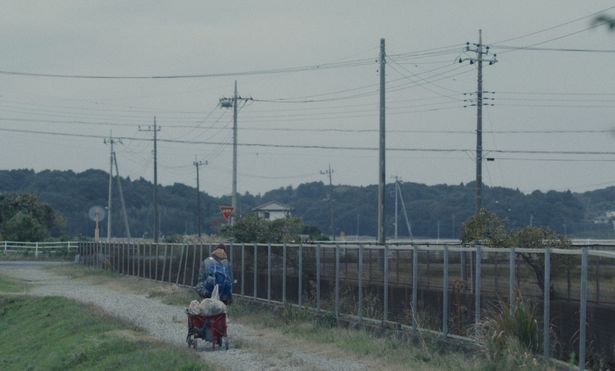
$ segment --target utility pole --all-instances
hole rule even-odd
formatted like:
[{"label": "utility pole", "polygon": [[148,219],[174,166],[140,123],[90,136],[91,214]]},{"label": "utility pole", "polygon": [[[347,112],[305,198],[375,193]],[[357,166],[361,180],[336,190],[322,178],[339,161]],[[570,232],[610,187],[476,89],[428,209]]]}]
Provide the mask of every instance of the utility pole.
[{"label": "utility pole", "polygon": [[471,64],[477,63],[477,82],[476,99],[475,104],[469,104],[468,106],[477,106],[477,128],[476,133],[477,137],[476,146],[476,207],[475,212],[478,213],[482,206],[482,107],[489,104],[483,103],[483,76],[482,74],[483,62],[487,62],[491,65],[497,62],[496,53],[489,59],[484,59],[489,53],[489,47],[482,44],[482,30],[479,30],[479,41],[471,46],[469,42],[466,45],[465,52],[475,53],[477,57],[467,57],[459,59],[459,64],[466,60]]},{"label": "utility pole", "polygon": [[380,38],[380,55],[379,59],[380,67],[380,96],[379,119],[379,177],[378,200],[378,218],[377,243],[384,244],[386,239],[385,232],[385,178],[386,174],[385,161],[385,66],[386,62],[385,45],[385,38]]},{"label": "utility pole", "polygon": [[113,170],[114,156],[114,152],[113,148],[114,140],[112,136],[112,132],[110,132],[109,138],[104,140],[104,143],[110,145],[110,162],[109,175],[108,190],[107,221],[107,242],[110,242],[111,238],[111,222],[112,200],[112,188]]},{"label": "utility pole", "polygon": [[154,148],[153,152],[154,160],[154,219],[154,242],[158,244],[159,236],[159,224],[158,201],[158,193],[157,170],[157,132],[161,130],[161,126],[157,126],[156,117],[154,116],[153,126],[149,125],[143,128],[139,125],[139,131],[153,132]]},{"label": "utility pole", "polygon": [[332,188],[333,188],[332,181],[332,173],[335,172],[331,169],[331,165],[329,164],[328,170],[321,171],[319,172],[323,175],[328,175],[329,179],[328,201],[329,205],[329,228],[333,241],[335,241],[334,215],[333,211]]},{"label": "utility pole", "polygon": [[[115,152],[113,152],[113,158],[114,160],[116,173],[119,193],[120,193],[120,197],[124,219],[124,223],[125,227],[126,235],[129,240],[131,239],[131,235],[129,227],[128,219],[125,204],[121,182],[118,165],[117,162],[117,157]],[[121,141],[118,142],[121,143]]]},{"label": "utility pole", "polygon": [[234,225],[235,221],[235,215],[238,215],[237,183],[237,152],[238,130],[237,124],[238,110],[237,105],[238,101],[246,102],[253,99],[251,97],[245,98],[238,95],[237,85],[237,81],[235,81],[234,88],[234,93],[232,98],[221,97],[219,101],[220,106],[224,108],[233,108],[233,163],[232,186],[232,204],[233,212],[230,218],[230,225]]},{"label": "utility pole", "polygon": [[198,161],[195,155],[195,160],[193,164],[196,168],[196,176],[197,188],[196,186],[197,194],[197,230],[199,239],[200,241],[201,235],[201,227],[202,223],[201,218],[202,215],[201,210],[200,184],[199,167],[202,165],[208,165],[207,161]]}]

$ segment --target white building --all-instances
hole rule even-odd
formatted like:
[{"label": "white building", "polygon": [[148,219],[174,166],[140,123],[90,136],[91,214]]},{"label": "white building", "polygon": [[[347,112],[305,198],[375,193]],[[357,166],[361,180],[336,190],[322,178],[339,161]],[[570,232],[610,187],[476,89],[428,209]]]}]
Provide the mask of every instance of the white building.
[{"label": "white building", "polygon": [[271,201],[256,207],[251,210],[256,213],[257,213],[258,217],[263,219],[272,221],[275,220],[285,218],[292,216],[293,209],[287,205],[275,201]]}]

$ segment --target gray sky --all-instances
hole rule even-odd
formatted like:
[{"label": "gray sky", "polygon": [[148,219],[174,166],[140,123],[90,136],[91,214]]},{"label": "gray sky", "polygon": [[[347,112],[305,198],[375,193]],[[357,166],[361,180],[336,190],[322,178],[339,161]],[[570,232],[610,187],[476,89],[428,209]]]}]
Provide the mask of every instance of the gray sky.
[{"label": "gray sky", "polygon": [[[376,147],[378,143],[378,45],[383,36],[390,59],[387,66],[387,145],[392,148],[419,149],[468,149],[468,152],[387,152],[387,179],[396,174],[407,182],[456,184],[473,180],[476,119],[475,108],[463,108],[464,93],[476,90],[476,66],[456,63],[466,41],[476,42],[481,27],[484,41],[498,56],[498,64],[484,67],[484,89],[495,92],[495,106],[484,109],[485,150],[615,151],[615,136],[605,131],[615,127],[615,53],[512,50],[505,47],[535,45],[541,48],[615,49],[615,34],[602,27],[590,30],[591,14],[614,5],[612,1],[318,1],[206,1],[3,1],[0,17],[0,70],[40,73],[91,75],[176,75],[250,71],[350,61],[345,67],[302,72],[185,79],[64,79],[0,74],[0,128],[100,135],[151,138],[151,133],[139,132],[137,126],[151,124],[155,114],[161,127],[160,139],[231,143],[232,111],[217,106],[219,97],[231,95],[235,78],[241,95],[255,98],[239,112],[240,143]],[[332,164],[335,184],[367,185],[377,183],[378,151],[360,151],[239,146],[239,191],[257,193],[278,187],[325,179],[319,172]],[[615,184],[615,155],[508,153],[485,153],[497,160],[484,164],[483,177],[485,184],[518,188],[524,191],[553,189],[583,191]],[[108,169],[108,149],[101,139],[0,132],[0,168],[69,169],[80,171],[90,168]],[[202,171],[201,188],[214,195],[230,194],[232,148],[228,145],[172,143],[159,143],[159,181],[195,184],[194,157],[210,162]],[[121,175],[152,179],[152,142],[125,139],[116,149]],[[579,133],[504,133],[513,130],[595,131]],[[288,99],[310,103],[279,103],[258,101]],[[615,16],[615,8],[605,12]]]}]

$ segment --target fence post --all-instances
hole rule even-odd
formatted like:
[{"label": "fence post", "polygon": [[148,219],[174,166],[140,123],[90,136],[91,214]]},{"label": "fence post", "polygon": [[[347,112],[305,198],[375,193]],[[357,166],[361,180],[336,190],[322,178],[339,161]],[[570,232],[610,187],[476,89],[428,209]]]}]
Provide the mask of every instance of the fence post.
[{"label": "fence post", "polygon": [[4,244],[4,254],[7,255],[7,249],[8,243],[5,239]]},{"label": "fence post", "polygon": [[241,295],[244,296],[245,292],[245,268],[244,270],[245,262],[245,244],[241,244],[241,270],[240,268],[241,275]]},{"label": "fence post", "polygon": [[174,249],[174,245],[171,245],[170,253],[168,278],[168,282],[171,283],[171,280],[173,267]]},{"label": "fence post", "polygon": [[253,282],[253,297],[257,299],[257,255],[258,253],[257,248],[257,244],[255,243],[253,248],[254,262]]},{"label": "fence post", "polygon": [[159,244],[156,244],[156,249],[155,254],[156,252],[155,267],[155,280],[158,280],[158,275],[159,257]]},{"label": "fence post", "polygon": [[460,245],[460,279],[465,282],[466,281],[465,266],[466,265],[465,260],[466,260],[465,251],[463,251],[464,245]]},{"label": "fence post", "polygon": [[475,261],[475,293],[474,291],[475,299],[475,324],[478,325],[480,321],[480,316],[481,294],[481,246],[476,244]]},{"label": "fence post", "polygon": [[340,276],[339,272],[340,264],[340,257],[339,246],[336,242],[335,247],[335,313],[336,321],[339,321],[339,306]]},{"label": "fence post", "polygon": [[551,251],[550,247],[545,249],[544,264],[544,290],[543,319],[543,353],[545,358],[548,359],[550,356],[550,269]]},{"label": "fence post", "polygon": [[316,306],[318,311],[320,311],[321,307],[320,306],[320,282],[321,280],[320,269],[321,271],[320,262],[321,246],[319,242],[316,247]]},{"label": "fence post", "polygon": [[412,316],[412,328],[415,333],[417,332],[417,312],[418,298],[417,294],[418,286],[418,253],[417,246],[413,244],[413,252],[412,257],[413,255],[412,266],[412,306],[411,310]]},{"label": "fence post", "polygon": [[443,314],[442,331],[445,338],[448,334],[448,310],[449,306],[448,301],[449,301],[448,292],[448,274],[449,254],[448,245],[445,244],[443,254]]},{"label": "fence post", "polygon": [[186,281],[187,263],[190,249],[191,245],[186,245],[185,251],[186,251],[185,257],[184,260],[184,266],[182,279],[182,283],[185,285],[186,285]]},{"label": "fence post", "polygon": [[[185,245],[182,244],[180,252],[180,256],[179,258],[177,274],[176,279],[176,285],[180,284],[179,283],[179,279],[181,271],[182,261],[183,261]],[[151,264],[150,267],[151,269]],[[150,251],[151,253],[151,250]]]},{"label": "fence post", "polygon": [[516,297],[516,254],[515,249],[513,246],[510,251],[509,260],[509,311],[511,315],[514,310],[515,303]]},{"label": "fence post", "polygon": [[357,277],[358,281],[358,303],[357,314],[360,320],[362,320],[362,316],[363,314],[362,310],[363,294],[362,286],[363,280],[363,245],[359,243],[358,262],[358,273]]},{"label": "fence post", "polygon": [[38,257],[38,252],[39,244],[37,241],[35,244],[35,257]]},{"label": "fence post", "polygon": [[287,248],[286,243],[284,243],[283,248],[283,262],[282,283],[282,292],[283,290],[282,296],[282,300],[283,304],[286,304],[286,281],[287,265],[286,260],[287,252]]},{"label": "fence post", "polygon": [[299,254],[298,259],[298,305],[301,306],[302,304],[302,284],[303,264],[302,260],[303,250],[303,246],[304,245],[300,244],[298,254]]},{"label": "fence post", "polygon": [[270,303],[271,301],[271,280],[272,266],[271,268],[272,260],[272,250],[271,244],[268,244],[267,255],[267,299]]},{"label": "fence post", "polygon": [[383,251],[384,256],[383,257],[383,265],[384,275],[383,280],[384,278],[383,287],[383,321],[388,321],[388,294],[389,272],[389,266],[388,262],[389,256],[389,249],[387,244],[385,243]]},{"label": "fence post", "polygon": [[578,367],[581,371],[585,369],[586,336],[586,323],[587,301],[587,292],[588,258],[588,252],[587,247],[582,247],[581,268],[581,282],[580,305],[580,313],[579,346],[579,362]]},{"label": "fence post", "polygon": [[167,254],[168,246],[169,245],[165,244],[164,251],[163,264],[161,277],[161,281],[164,282],[164,279],[166,271],[166,266]]}]

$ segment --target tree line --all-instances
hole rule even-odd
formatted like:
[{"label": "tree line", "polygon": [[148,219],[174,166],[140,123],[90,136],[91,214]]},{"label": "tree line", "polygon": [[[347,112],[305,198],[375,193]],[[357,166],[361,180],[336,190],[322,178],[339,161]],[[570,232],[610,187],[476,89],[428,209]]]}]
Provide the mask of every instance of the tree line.
[{"label": "tree line", "polygon": [[[612,223],[596,224],[594,219],[615,208],[615,187],[580,193],[551,191],[524,193],[517,189],[485,186],[483,190],[483,207],[497,215],[508,228],[517,229],[529,225],[544,227],[559,233],[577,237],[614,237]],[[278,201],[293,208],[295,217],[325,233],[329,233],[329,206],[333,208],[335,234],[375,236],[377,221],[377,186],[326,185],[321,182],[309,182],[293,187],[283,187],[261,194],[244,193],[239,196],[240,215],[248,215],[255,206],[271,201]],[[93,236],[94,224],[88,217],[90,206],[107,206],[108,173],[98,170],[87,170],[82,172],[47,170],[39,172],[24,169],[0,171],[0,193],[32,193],[63,217],[64,222],[51,228],[52,233],[74,237]],[[451,185],[430,185],[405,182],[400,184],[407,211],[411,233],[416,238],[460,238],[463,222],[474,214],[474,183]],[[196,233],[196,191],[194,187],[179,183],[159,187],[160,232],[163,236]],[[131,232],[134,237],[151,237],[153,225],[152,182],[142,179],[121,178]],[[229,196],[215,197],[201,192],[203,231],[209,234],[218,232],[225,223],[218,207],[231,204]],[[121,237],[125,235],[117,187],[114,186],[112,218],[113,236]],[[386,186],[386,234],[392,237],[394,229],[394,183]],[[400,208],[399,212],[398,229],[400,238],[408,238],[409,232]],[[106,235],[106,221],[101,226],[101,235]],[[327,200],[330,192],[332,201]]]}]

